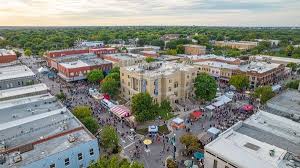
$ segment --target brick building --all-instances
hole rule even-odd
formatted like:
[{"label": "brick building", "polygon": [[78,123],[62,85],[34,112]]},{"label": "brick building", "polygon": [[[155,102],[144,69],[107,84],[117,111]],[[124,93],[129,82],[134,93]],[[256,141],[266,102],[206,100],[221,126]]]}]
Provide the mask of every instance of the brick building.
[{"label": "brick building", "polygon": [[17,56],[15,52],[11,50],[1,49],[0,50],[0,64],[3,63],[9,63],[17,60]]},{"label": "brick building", "polygon": [[193,45],[187,44],[188,45],[184,45],[185,50],[185,54],[190,55],[202,55],[206,54],[206,46],[197,45]]},{"label": "brick building", "polygon": [[69,82],[74,81],[81,80],[86,78],[86,74],[92,70],[96,69],[100,69],[104,71],[103,72],[107,74],[111,69],[112,67],[112,63],[99,58],[96,54],[90,53],[87,54],[83,54],[71,55],[62,57],[58,57],[56,58],[52,59],[51,58],[50,67],[55,69],[58,71],[58,75],[65,80]]},{"label": "brick building", "polygon": [[248,50],[256,47],[257,45],[258,47],[258,42],[246,41],[215,41],[214,44],[216,46],[223,47],[227,47],[234,48],[242,50]]}]

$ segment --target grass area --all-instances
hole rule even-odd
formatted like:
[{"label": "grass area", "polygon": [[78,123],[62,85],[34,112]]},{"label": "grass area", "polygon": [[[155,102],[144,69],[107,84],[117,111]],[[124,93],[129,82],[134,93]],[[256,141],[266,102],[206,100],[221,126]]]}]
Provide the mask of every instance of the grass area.
[{"label": "grass area", "polygon": [[[166,135],[170,133],[170,131],[168,129],[167,125],[163,125],[158,127],[158,131],[160,135],[165,134]],[[137,128],[136,133],[143,135],[147,135],[148,133],[148,127],[144,128],[138,129]]]},{"label": "grass area", "polygon": [[172,112],[168,112],[161,110],[162,111],[158,112],[158,114],[162,119],[166,121],[177,116],[178,115],[173,114]]}]

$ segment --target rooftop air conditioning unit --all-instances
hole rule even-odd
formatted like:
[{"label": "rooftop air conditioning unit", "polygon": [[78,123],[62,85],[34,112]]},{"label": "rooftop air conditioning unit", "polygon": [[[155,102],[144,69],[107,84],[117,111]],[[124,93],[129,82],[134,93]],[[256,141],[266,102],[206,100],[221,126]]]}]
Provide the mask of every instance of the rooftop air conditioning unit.
[{"label": "rooftop air conditioning unit", "polygon": [[22,157],[20,153],[21,152],[16,152],[13,157],[13,161],[14,163],[18,163],[18,162],[22,161]]},{"label": "rooftop air conditioning unit", "polygon": [[69,135],[68,137],[68,141],[71,143],[75,142],[76,140],[76,139],[73,135]]}]

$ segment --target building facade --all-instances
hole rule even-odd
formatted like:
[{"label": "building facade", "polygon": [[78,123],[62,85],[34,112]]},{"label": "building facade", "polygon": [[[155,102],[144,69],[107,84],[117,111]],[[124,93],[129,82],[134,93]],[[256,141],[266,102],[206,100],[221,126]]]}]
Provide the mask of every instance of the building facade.
[{"label": "building facade", "polygon": [[1,49],[0,50],[0,64],[6,63],[10,63],[13,62],[17,60],[17,56],[15,52],[11,50]]},{"label": "building facade", "polygon": [[193,86],[193,82],[196,77],[197,73],[197,68],[187,64],[182,64],[170,62],[167,63],[163,62],[155,62],[151,63],[147,63],[140,65],[125,67],[121,67],[120,71],[121,75],[121,91],[122,95],[125,99],[130,100],[133,95],[143,92],[147,92],[153,97],[154,101],[160,103],[162,100],[167,99],[175,103],[179,101],[184,100],[188,98],[194,94]]},{"label": "building facade", "polygon": [[22,65],[18,65],[14,66],[0,67],[0,90],[19,87],[30,85],[35,83],[35,75],[27,66]]},{"label": "building facade", "polygon": [[247,168],[287,168],[291,167],[295,168],[300,166],[300,162],[297,158],[300,153],[300,146],[298,134],[300,133],[298,128],[300,124],[286,118],[263,111],[259,111],[243,122],[241,121],[236,124],[224,132],[216,139],[204,147],[204,168],[241,168],[239,167]]},{"label": "building facade", "polygon": [[212,43],[216,46],[220,47],[224,47],[235,48],[241,50],[248,50],[254,48],[258,46],[258,42],[246,41],[215,41]]},{"label": "building facade", "polygon": [[141,55],[137,54],[123,53],[118,53],[116,54],[109,54],[101,55],[100,58],[104,59],[104,60],[112,63],[114,67],[122,67],[135,65],[141,63],[143,63],[145,59],[145,57]]},{"label": "building facade", "polygon": [[189,45],[184,45],[185,50],[185,54],[190,55],[205,55],[206,53],[206,46],[197,45],[193,45],[187,44]]}]

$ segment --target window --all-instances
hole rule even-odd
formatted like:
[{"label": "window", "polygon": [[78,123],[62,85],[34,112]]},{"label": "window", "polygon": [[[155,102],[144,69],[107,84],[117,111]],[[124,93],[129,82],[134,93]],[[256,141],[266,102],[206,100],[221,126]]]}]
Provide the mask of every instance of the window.
[{"label": "window", "polygon": [[130,82],[128,82],[128,86],[130,86]]},{"label": "window", "polygon": [[70,162],[69,158],[66,158],[65,161],[65,166],[67,166],[71,163]]},{"label": "window", "polygon": [[124,73],[122,73],[122,76],[124,76]]},{"label": "window", "polygon": [[213,168],[217,168],[217,160],[214,160]]},{"label": "window", "polygon": [[122,79],[122,83],[124,83],[124,79]]},{"label": "window", "polygon": [[169,83],[172,83],[172,80],[169,80]]},{"label": "window", "polygon": [[89,151],[90,153],[90,155],[94,155],[94,151],[92,147]]},{"label": "window", "polygon": [[171,91],[173,89],[170,87],[169,86],[168,91]]},{"label": "window", "polygon": [[78,160],[82,160],[83,158],[82,153],[79,153],[78,156]]},{"label": "window", "polygon": [[50,165],[49,168],[55,168],[55,163],[54,163]]},{"label": "window", "polygon": [[128,77],[129,78],[130,78],[129,74]]},{"label": "window", "polygon": [[174,84],[174,88],[177,88],[178,86],[178,82],[175,82]]}]

